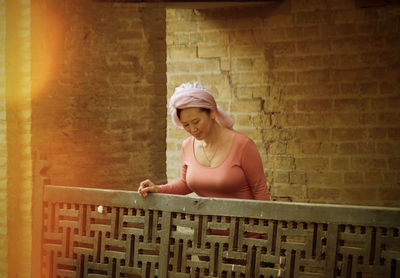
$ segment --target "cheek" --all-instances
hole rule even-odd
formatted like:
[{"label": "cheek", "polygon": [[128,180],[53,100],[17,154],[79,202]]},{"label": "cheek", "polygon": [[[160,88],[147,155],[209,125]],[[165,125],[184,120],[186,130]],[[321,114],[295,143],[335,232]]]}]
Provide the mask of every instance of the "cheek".
[{"label": "cheek", "polygon": [[204,121],[201,126],[201,129],[204,130],[209,130],[210,129],[210,125],[208,121]]}]

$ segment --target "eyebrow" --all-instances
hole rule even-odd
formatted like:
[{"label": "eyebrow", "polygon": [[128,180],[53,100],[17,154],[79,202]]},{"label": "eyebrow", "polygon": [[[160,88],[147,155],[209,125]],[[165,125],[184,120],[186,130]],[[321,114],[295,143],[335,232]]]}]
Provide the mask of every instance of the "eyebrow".
[{"label": "eyebrow", "polygon": [[[189,122],[191,122],[194,123],[192,122],[200,119],[197,118],[193,119]],[[181,122],[182,124],[186,124],[188,122]]]}]

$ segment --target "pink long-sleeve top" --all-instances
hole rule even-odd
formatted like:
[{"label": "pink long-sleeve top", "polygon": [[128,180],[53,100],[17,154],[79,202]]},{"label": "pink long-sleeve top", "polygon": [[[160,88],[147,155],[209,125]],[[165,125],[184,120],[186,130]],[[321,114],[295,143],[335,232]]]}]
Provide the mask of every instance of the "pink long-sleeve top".
[{"label": "pink long-sleeve top", "polygon": [[162,193],[186,195],[193,192],[202,197],[237,198],[243,199],[270,200],[270,198],[263,169],[262,160],[255,144],[251,139],[242,134],[236,132],[228,154],[222,163],[215,167],[207,167],[200,164],[197,160],[194,153],[194,137],[189,137],[183,141],[181,152],[181,178],[175,181],[158,187],[158,192]]}]

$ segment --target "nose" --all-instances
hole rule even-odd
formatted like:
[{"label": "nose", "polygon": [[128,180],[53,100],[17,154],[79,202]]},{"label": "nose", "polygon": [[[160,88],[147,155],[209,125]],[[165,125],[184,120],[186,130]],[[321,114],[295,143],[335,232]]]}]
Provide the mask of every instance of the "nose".
[{"label": "nose", "polygon": [[196,126],[192,126],[191,128],[191,132],[194,133],[199,130],[197,128]]}]

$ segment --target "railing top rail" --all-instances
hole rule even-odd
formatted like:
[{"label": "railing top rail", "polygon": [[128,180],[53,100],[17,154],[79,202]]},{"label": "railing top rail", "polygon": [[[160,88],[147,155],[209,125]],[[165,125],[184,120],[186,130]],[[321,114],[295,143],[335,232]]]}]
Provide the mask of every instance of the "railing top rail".
[{"label": "railing top rail", "polygon": [[134,191],[115,190],[47,185],[44,191],[44,201],[48,201],[61,203],[94,204],[109,207],[120,207],[156,210],[194,214],[244,217],[249,218],[269,219],[273,220],[284,219],[288,221],[305,222],[331,223],[355,225],[377,226],[386,227],[400,227],[400,208],[344,205],[326,204],[297,203],[270,201],[245,200],[241,199],[206,198],[193,198],[185,196],[164,194],[151,194],[145,199],[140,196]]}]

